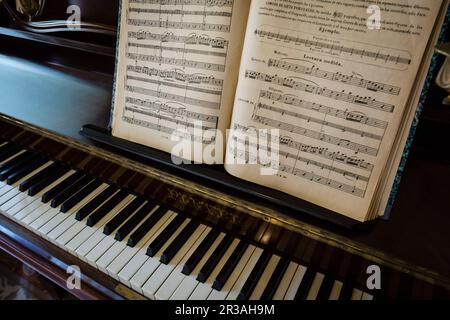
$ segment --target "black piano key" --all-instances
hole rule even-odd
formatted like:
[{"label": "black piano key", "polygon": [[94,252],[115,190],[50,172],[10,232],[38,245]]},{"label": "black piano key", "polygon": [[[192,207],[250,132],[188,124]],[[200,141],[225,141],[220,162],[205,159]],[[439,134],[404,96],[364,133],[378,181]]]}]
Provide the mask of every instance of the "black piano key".
[{"label": "black piano key", "polygon": [[34,185],[42,181],[47,178],[50,174],[54,173],[57,170],[61,168],[61,164],[57,162],[55,162],[50,165],[36,174],[20,184],[19,189],[19,191],[24,192]]},{"label": "black piano key", "polygon": [[268,301],[272,300],[279,286],[288,267],[290,263],[289,259],[285,258],[281,258],[277,265],[277,266],[274,271],[270,278],[268,283],[262,295],[260,300],[264,301]]},{"label": "black piano key", "polygon": [[272,254],[270,252],[264,251],[258,260],[258,261],[249,276],[241,290],[236,300],[248,300],[259,281],[266,268],[268,263],[271,258]]},{"label": "black piano key", "polygon": [[344,281],[341,290],[339,298],[339,300],[343,300],[346,301],[351,300],[351,297],[353,293],[353,291],[355,287],[353,282],[351,281]]},{"label": "black piano key", "polygon": [[91,227],[95,225],[125,199],[129,194],[126,190],[121,190],[108,200],[102,205],[93,213],[88,217],[87,222],[87,226]]},{"label": "black piano key", "polygon": [[190,275],[204,256],[216,240],[220,234],[219,230],[211,229],[207,236],[197,248],[187,261],[183,267],[182,273],[186,275]]},{"label": "black piano key", "polygon": [[54,208],[58,207],[60,205],[71,197],[77,192],[90,183],[93,179],[92,177],[87,176],[83,176],[79,179],[69,187],[52,199],[51,203],[51,207]]},{"label": "black piano key", "polygon": [[99,180],[93,180],[86,186],[77,192],[71,197],[63,203],[62,204],[60,210],[62,213],[66,213],[74,207],[90,194],[99,187],[103,183]]},{"label": "black piano key", "polygon": [[199,225],[199,223],[195,221],[191,220],[188,224],[178,235],[162,254],[160,262],[164,264],[169,264],[170,262],[177,253],[183,246],[187,241],[189,238],[195,231]]},{"label": "black piano key", "polygon": [[0,181],[4,181],[5,180],[11,175],[19,170],[25,166],[30,162],[35,160],[37,156],[34,152],[30,151],[29,151],[24,152],[24,153],[9,161],[5,164],[1,166],[0,167]]},{"label": "black piano key", "polygon": [[47,177],[40,181],[36,183],[28,189],[28,195],[30,196],[34,196],[65,175],[70,169],[66,167],[61,167],[54,172],[49,174]]},{"label": "black piano key", "polygon": [[325,277],[322,283],[317,296],[317,300],[329,300],[330,295],[334,284],[335,282],[335,278],[329,275],[325,275]]},{"label": "black piano key", "polygon": [[0,154],[0,162],[2,162],[8,159],[14,155],[20,152],[21,148],[18,146],[12,143],[6,146],[2,146],[4,147]]},{"label": "black piano key", "polygon": [[317,271],[311,268],[308,268],[305,274],[297,291],[295,298],[295,300],[306,300],[306,298],[308,294],[315,277]]},{"label": "black piano key", "polygon": [[32,161],[28,164],[8,177],[7,180],[7,184],[11,185],[15,183],[28,175],[46,163],[47,161],[46,159],[41,157],[37,157],[34,161]]},{"label": "black piano key", "polygon": [[[151,229],[167,212],[167,209],[163,207],[159,207],[154,213],[145,220],[133,234],[131,234],[128,240],[127,245],[131,247],[134,247]],[[153,209],[151,209],[147,212],[149,212]]]},{"label": "black piano key", "polygon": [[245,252],[250,245],[242,240],[235,249],[225,264],[223,269],[220,272],[214,281],[213,285],[213,289],[220,291],[223,287],[239,262]]},{"label": "black piano key", "polygon": [[171,236],[172,236],[185,220],[187,218],[184,216],[179,214],[179,215],[172,220],[167,226],[159,235],[149,246],[146,253],[149,257],[153,257],[167,242]]},{"label": "black piano key", "polygon": [[82,208],[77,212],[76,217],[75,217],[77,221],[81,221],[84,219],[103,203],[107,200],[114,194],[118,191],[118,188],[112,185],[109,186],[109,187],[104,190],[90,201]]},{"label": "black piano key", "polygon": [[343,285],[340,294],[339,300],[351,300],[354,288],[358,286],[358,277],[363,271],[363,264],[365,263],[365,259],[359,256],[355,255],[351,255],[349,261],[348,269],[344,276]]},{"label": "black piano key", "polygon": [[144,204],[145,200],[145,199],[141,197],[138,197],[135,199],[124,208],[112,219],[105,225],[103,232],[105,235],[109,235],[126,221],[136,210]]},{"label": "black piano key", "polygon": [[125,224],[121,226],[117,232],[116,231],[115,238],[116,240],[121,241],[131,233],[151,212],[156,206],[153,202],[149,201],[134,214]]},{"label": "black piano key", "polygon": [[0,146],[0,156],[5,152],[8,150],[10,150],[15,147],[16,149],[17,147],[17,145],[12,142],[6,142],[4,145]]},{"label": "black piano key", "polygon": [[196,279],[198,282],[204,283],[212,273],[214,269],[221,259],[230,246],[234,239],[232,235],[226,235],[218,246],[211,255],[209,259],[201,269]]},{"label": "black piano key", "polygon": [[75,172],[50,190],[44,193],[44,194],[41,199],[43,203],[47,203],[74,183],[80,179],[83,175],[81,172]]}]

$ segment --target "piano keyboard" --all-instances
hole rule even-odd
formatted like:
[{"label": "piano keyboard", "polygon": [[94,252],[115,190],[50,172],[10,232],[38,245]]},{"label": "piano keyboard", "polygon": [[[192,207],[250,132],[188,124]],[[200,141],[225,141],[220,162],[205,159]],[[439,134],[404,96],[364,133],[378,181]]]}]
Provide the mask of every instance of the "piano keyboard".
[{"label": "piano keyboard", "polygon": [[[353,281],[338,278],[317,267],[299,263],[246,239],[223,232],[214,227],[206,225],[183,213],[173,211],[155,201],[108,183],[80,170],[73,169],[58,161],[49,159],[32,150],[26,150],[11,142],[0,142],[0,212],[4,215],[139,293],[151,299],[204,300],[360,300],[374,300],[374,295],[355,286]],[[249,233],[260,239],[272,236],[267,222],[252,225]],[[312,248],[306,238],[304,242],[305,255],[313,256],[318,250],[316,241],[310,241]],[[329,263],[340,263],[346,259],[335,259],[328,254]]]}]

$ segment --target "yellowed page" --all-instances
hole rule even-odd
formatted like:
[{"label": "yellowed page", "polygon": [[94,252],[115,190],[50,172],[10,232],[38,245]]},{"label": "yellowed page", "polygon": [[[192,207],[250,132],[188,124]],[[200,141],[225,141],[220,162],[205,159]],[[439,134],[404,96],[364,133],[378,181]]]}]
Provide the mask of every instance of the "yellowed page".
[{"label": "yellowed page", "polygon": [[[214,142],[214,135],[206,136],[203,131],[219,129],[223,132],[229,126],[248,12],[251,0],[123,0],[121,10],[120,35],[112,122],[112,131],[114,136],[142,144],[171,153],[179,142],[176,137],[205,145]],[[191,154],[181,154],[182,157],[193,161],[193,148]],[[218,150],[217,158],[223,162],[223,150]]]},{"label": "yellowed page", "polygon": [[[231,174],[293,195],[360,221],[367,219],[373,198],[397,134],[426,47],[441,5],[439,0],[376,1],[378,7],[371,6],[374,2],[343,0],[338,2],[287,0],[273,1],[252,1],[231,126],[255,134],[250,128],[279,129],[271,135],[279,135],[279,166],[275,166],[276,175],[262,174],[261,166],[257,164],[261,151],[272,149],[260,147],[257,152],[241,149],[252,146],[255,140],[242,144],[244,138],[231,134],[228,142],[226,168]],[[252,164],[234,164],[243,160]]]}]

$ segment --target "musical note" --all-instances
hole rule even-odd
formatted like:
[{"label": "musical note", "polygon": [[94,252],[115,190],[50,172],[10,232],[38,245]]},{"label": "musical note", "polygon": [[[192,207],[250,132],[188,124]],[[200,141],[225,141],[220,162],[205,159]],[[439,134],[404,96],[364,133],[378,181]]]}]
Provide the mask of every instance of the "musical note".
[{"label": "musical note", "polygon": [[309,117],[299,113],[293,112],[276,107],[261,103],[257,105],[258,108],[272,111],[278,113],[282,115],[286,115],[294,117],[298,119],[306,120],[307,122],[311,122],[323,125],[328,127],[337,129],[343,132],[346,132],[358,135],[359,136],[374,139],[380,141],[382,140],[383,136],[364,131],[345,126],[341,125],[331,122],[319,119],[313,117]]},{"label": "musical note", "polygon": [[403,56],[399,55],[395,56],[387,53],[383,53],[372,51],[365,49],[359,49],[342,45],[343,46],[338,46],[330,44],[329,43],[317,40],[312,40],[288,34],[289,31],[279,32],[270,31],[260,28],[253,31],[256,36],[270,40],[281,41],[288,43],[292,43],[297,46],[311,47],[323,49],[338,53],[339,54],[345,53],[351,56],[358,56],[362,58],[370,58],[374,61],[379,61],[386,63],[410,65],[412,61],[410,57]]},{"label": "musical note", "polygon": [[286,61],[275,59],[269,59],[268,64],[269,67],[277,68],[283,70],[290,71],[301,74],[308,75],[319,78],[342,83],[353,86],[364,88],[370,91],[386,93],[392,95],[399,95],[402,88],[364,79],[358,77],[345,75],[338,72],[336,73],[330,72],[313,67],[306,67],[298,64],[286,62]]},{"label": "musical note", "polygon": [[369,126],[382,129],[386,129],[389,124],[385,121],[379,120],[374,118],[368,117],[363,114],[359,112],[346,110],[342,110],[311,102],[304,100],[292,95],[284,95],[274,92],[264,90],[260,90],[260,98],[267,99],[276,102],[280,102],[290,106],[294,106],[309,110],[315,111],[326,115],[347,120]]},{"label": "musical note", "polygon": [[377,156],[378,152],[378,149],[344,139],[320,132],[313,130],[308,129],[288,123],[268,118],[263,116],[255,115],[253,118],[253,120],[262,124],[268,126],[288,132],[297,134],[314,139],[327,143],[341,147],[347,149],[355,151],[357,153],[361,153],[373,156]]},{"label": "musical note", "polygon": [[384,103],[367,96],[363,97],[342,91],[342,92],[320,87],[315,85],[307,84],[290,78],[267,74],[250,70],[246,70],[245,77],[250,79],[273,84],[284,87],[325,97],[332,99],[370,108],[390,113],[394,113],[395,106],[390,104]]}]

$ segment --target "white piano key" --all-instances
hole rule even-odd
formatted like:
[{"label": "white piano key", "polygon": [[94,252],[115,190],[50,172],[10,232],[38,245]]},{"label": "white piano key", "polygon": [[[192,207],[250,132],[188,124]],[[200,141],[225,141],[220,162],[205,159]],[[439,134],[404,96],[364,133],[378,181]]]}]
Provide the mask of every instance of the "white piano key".
[{"label": "white piano key", "polygon": [[105,221],[103,225],[100,227],[93,226],[92,229],[97,229],[91,236],[76,249],[76,253],[78,257],[86,257],[89,252],[99,243],[107,236],[103,232],[103,226],[108,222],[121,210],[135,197],[131,195],[129,195],[107,214],[108,217],[108,214],[111,218]]},{"label": "white piano key", "polygon": [[28,197],[29,196],[25,193],[20,192],[16,197],[15,197],[11,199],[0,207],[0,211],[3,213],[7,215],[11,215],[11,209]]},{"label": "white piano key", "polygon": [[[123,241],[115,241],[115,242],[96,262],[97,268],[103,272],[107,274],[109,274],[108,269],[107,271],[108,266],[112,264],[115,259],[122,254],[127,247],[126,241],[128,241],[128,237]],[[113,235],[110,236],[113,237]]]},{"label": "white piano key", "polygon": [[284,300],[294,300],[295,297],[298,289],[302,281],[307,269],[305,266],[299,265],[298,266],[298,267],[291,282],[285,295]]},{"label": "white piano key", "polygon": [[9,190],[2,195],[1,197],[0,195],[0,206],[4,204],[14,197],[20,193],[20,191],[12,186],[8,186],[1,189],[7,190]]},{"label": "white piano key", "polygon": [[120,210],[125,203],[122,202],[107,214],[98,222],[94,226],[90,227],[86,225],[86,219],[76,223],[86,227],[81,231],[74,237],[70,241],[65,244],[66,249],[76,255],[81,259],[85,261],[85,256],[77,253],[76,250],[94,234],[99,230],[101,231],[104,225],[117,214],[117,210]]},{"label": "white piano key", "polygon": [[361,300],[363,293],[361,290],[355,288],[352,293],[351,300]]},{"label": "white piano key", "polygon": [[227,281],[223,287],[221,291],[212,290],[209,296],[208,295],[208,300],[225,300],[227,296],[232,289],[236,282],[239,278],[242,272],[255,251],[256,247],[251,244],[246,250]]},{"label": "white piano key", "polygon": [[33,212],[22,219],[21,220],[23,224],[28,225],[29,225],[42,215],[51,209],[52,209],[48,204],[44,204],[35,210]]},{"label": "white piano key", "polygon": [[156,254],[152,257],[150,257],[131,279],[130,281],[132,288],[139,292],[139,293],[144,294],[142,288],[145,283],[157,269],[161,263],[160,260],[162,254],[166,249],[178,235],[187,224],[189,223],[190,219],[186,219]]},{"label": "white piano key", "polygon": [[[42,195],[60,183],[76,171],[71,170],[48,186],[41,191],[37,194],[31,197],[29,196],[10,210],[10,214],[15,218],[13,219],[20,221],[25,218],[29,214],[30,214],[35,210],[42,205],[44,205],[41,201]],[[49,204],[45,204],[46,205],[50,207]],[[22,206],[23,209],[19,210]]]},{"label": "white piano key", "polygon": [[280,260],[280,256],[273,255],[269,261],[267,266],[262,275],[249,299],[250,300],[260,300],[261,297],[263,293],[266,288],[268,283]]},{"label": "white piano key", "polygon": [[30,227],[38,231],[40,227],[41,227],[44,225],[53,218],[59,213],[59,208],[52,208],[46,212],[30,224]]},{"label": "white piano key", "polygon": [[144,295],[149,298],[154,300],[156,298],[155,294],[169,276],[171,273],[184,257],[187,253],[195,244],[199,245],[197,241],[207,226],[201,225],[197,227],[197,228],[182,247],[180,249],[170,262],[168,265],[161,263],[157,269],[147,281],[142,288]]},{"label": "white piano key", "polygon": [[274,295],[273,300],[283,300],[287,292],[291,282],[297,270],[298,266],[296,263],[292,262],[291,261],[286,270],[278,287]]},{"label": "white piano key", "polygon": [[229,293],[226,298],[226,300],[236,300],[240,292],[251,273],[257,262],[263,252],[263,248],[256,248],[253,253],[242,272],[238,279]]},{"label": "white piano key", "polygon": [[[78,220],[73,219],[69,219],[70,221],[66,224],[71,224],[69,228],[65,231],[57,238],[55,243],[59,246],[67,250],[69,250],[66,246],[67,242],[68,243],[78,235],[86,228],[88,228],[85,223],[81,222],[76,221]],[[52,239],[52,235],[52,231],[49,235]],[[64,222],[61,226],[65,226]],[[87,232],[88,231],[83,235],[85,236]]]},{"label": "white piano key", "polygon": [[111,236],[104,236],[104,237],[86,256],[86,261],[90,264],[96,268],[98,268],[97,265],[97,260],[99,260],[104,254],[106,252],[118,241]]},{"label": "white piano key", "polygon": [[107,187],[104,185],[99,187],[86,197],[66,213],[59,212],[56,216],[46,223],[46,224],[39,228],[39,233],[46,238],[50,239],[47,235],[60,225],[67,219],[75,222],[75,216],[76,212],[84,206]]},{"label": "white piano key", "polygon": [[[2,205],[0,207],[0,211],[2,211],[10,215],[9,210],[22,201],[28,197],[29,197],[26,192],[21,192],[17,193],[19,194]],[[24,181],[32,177],[37,174],[41,171],[45,169],[52,164],[53,164],[53,161],[49,161],[43,165],[33,171],[15,183],[17,191],[18,190],[19,190],[20,184]]]},{"label": "white piano key", "polygon": [[240,241],[239,239],[234,239],[230,246],[214,269],[211,274],[208,278],[204,283],[198,283],[198,284],[192,294],[190,295],[189,300],[206,300],[211,293],[213,289],[212,288],[213,283],[217,276],[223,268],[226,263],[236,248]]},{"label": "white piano key", "polygon": [[127,247],[107,268],[108,274],[113,277],[117,278],[121,282],[131,288],[130,280],[139,269],[149,258],[146,254],[147,248],[153,241],[167,226],[176,216],[175,212],[168,211],[139,243],[134,247]]},{"label": "white piano key", "polygon": [[18,212],[13,216],[14,220],[19,221],[23,220],[24,218],[35,211],[41,207],[46,207],[46,204],[43,203],[39,200],[41,199],[36,199],[35,201],[28,205]]},{"label": "white piano key", "polygon": [[313,281],[311,285],[311,287],[306,297],[306,300],[316,300],[318,294],[323,281],[325,276],[321,273],[316,273],[316,274]]},{"label": "white piano key", "polygon": [[185,264],[192,255],[208,234],[211,230],[211,228],[205,226],[203,232],[199,238],[194,246],[192,246],[180,262],[174,269],[169,276],[164,282],[162,286],[158,290],[155,296],[157,300],[169,300],[178,287],[186,276],[182,272],[183,268]]},{"label": "white piano key", "polygon": [[183,274],[183,279],[181,283],[180,283],[175,291],[170,298],[170,300],[187,300],[191,294],[192,294],[199,283],[196,279],[199,273],[204,265],[209,259],[212,254],[216,249],[223,239],[224,239],[225,235],[224,233],[220,233],[219,235],[194,269],[191,274],[187,276]]},{"label": "white piano key", "polygon": [[339,300],[340,295],[343,285],[343,283],[339,281],[335,281],[330,294],[329,300]]},{"label": "white piano key", "polygon": [[370,293],[363,292],[363,294],[361,300],[372,300],[374,299],[373,295],[369,294]]}]

